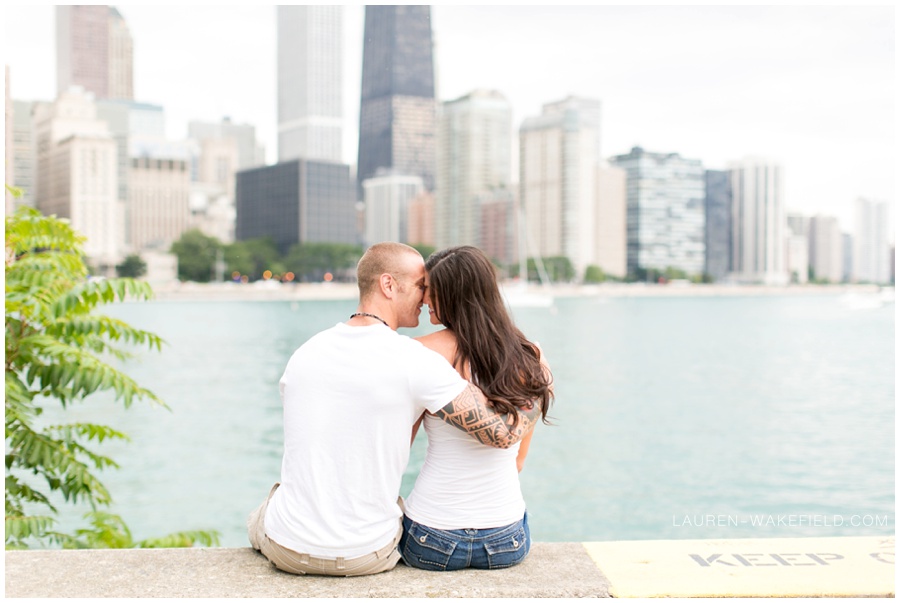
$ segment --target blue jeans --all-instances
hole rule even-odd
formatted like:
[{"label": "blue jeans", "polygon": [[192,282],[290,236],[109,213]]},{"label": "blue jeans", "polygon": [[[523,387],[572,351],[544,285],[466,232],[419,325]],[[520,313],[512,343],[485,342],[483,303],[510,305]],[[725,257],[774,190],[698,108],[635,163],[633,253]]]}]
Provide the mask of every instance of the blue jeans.
[{"label": "blue jeans", "polygon": [[399,546],[403,561],[409,566],[425,570],[446,571],[468,568],[483,569],[498,569],[516,565],[526,557],[530,549],[530,533],[526,512],[521,520],[503,527],[480,529],[439,530],[417,523],[404,515],[403,530]]}]

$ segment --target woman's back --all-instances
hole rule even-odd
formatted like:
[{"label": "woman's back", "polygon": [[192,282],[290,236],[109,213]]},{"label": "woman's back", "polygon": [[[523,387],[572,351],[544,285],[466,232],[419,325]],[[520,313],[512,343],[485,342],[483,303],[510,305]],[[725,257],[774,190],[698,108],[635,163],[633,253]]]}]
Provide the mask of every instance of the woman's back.
[{"label": "woman's back", "polygon": [[[426,458],[412,492],[406,502],[406,513],[414,521],[441,529],[486,528],[508,524],[522,517],[525,510],[525,503],[520,490],[516,460],[519,443],[505,450],[484,445],[443,421],[426,413],[423,426],[429,438]],[[451,331],[445,329],[418,339],[422,344],[443,355],[451,364],[456,353],[455,336]],[[459,372],[465,379],[470,377],[464,369]]]}]

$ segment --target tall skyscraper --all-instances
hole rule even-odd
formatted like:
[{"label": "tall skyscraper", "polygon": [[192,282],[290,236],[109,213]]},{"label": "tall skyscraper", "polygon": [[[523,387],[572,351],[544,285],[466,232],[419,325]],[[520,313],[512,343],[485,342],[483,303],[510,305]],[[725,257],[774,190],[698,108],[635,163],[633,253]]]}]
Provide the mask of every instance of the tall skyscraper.
[{"label": "tall skyscraper", "polygon": [[888,207],[886,202],[873,201],[859,197],[855,202],[854,209],[853,258],[852,280],[882,284],[890,282],[890,259]]},{"label": "tall skyscraper", "polygon": [[662,271],[670,267],[681,270],[691,275],[702,274],[705,264],[705,216],[704,201],[705,195],[704,170],[700,160],[686,159],[675,153],[650,153],[637,146],[628,154],[612,157],[611,162],[627,171],[627,252],[628,272],[635,275],[649,269]]},{"label": "tall skyscraper", "polygon": [[133,42],[126,23],[116,8],[104,5],[57,5],[56,13],[57,93],[61,94],[72,85],[77,85],[94,94],[97,99],[133,99]]},{"label": "tall skyscraper", "polygon": [[277,9],[278,53],[277,69],[278,73],[278,162],[297,159],[342,162],[343,100],[343,54],[342,5],[279,5]]},{"label": "tall skyscraper", "polygon": [[566,256],[571,262],[580,277],[587,266],[596,262],[596,167],[600,159],[600,100],[570,97],[543,106],[542,116],[526,118],[519,129],[520,146],[520,202],[525,218],[526,252],[528,256]]},{"label": "tall skyscraper", "polygon": [[788,279],[784,252],[786,219],[785,215],[783,171],[780,165],[764,159],[749,158],[729,164],[733,199],[732,212],[732,270],[737,279],[768,284],[785,284]]},{"label": "tall skyscraper", "polygon": [[396,5],[366,5],[362,70],[357,177],[360,195],[363,181],[375,175],[378,168],[386,168],[397,174],[421,176],[427,190],[434,190],[435,154],[435,95],[430,6]]},{"label": "tall skyscraper", "polygon": [[435,223],[436,247],[441,248],[456,245],[481,245],[481,209],[478,201],[491,191],[509,189],[511,176],[512,120],[511,108],[505,97],[497,91],[477,90],[461,98],[443,103],[437,129],[437,170],[435,187],[436,211]]},{"label": "tall skyscraper", "polygon": [[725,279],[732,270],[731,262],[732,258],[732,197],[730,176],[729,172],[721,170],[706,170],[705,175],[705,212],[706,216],[705,231],[705,267],[704,272],[717,281]]}]

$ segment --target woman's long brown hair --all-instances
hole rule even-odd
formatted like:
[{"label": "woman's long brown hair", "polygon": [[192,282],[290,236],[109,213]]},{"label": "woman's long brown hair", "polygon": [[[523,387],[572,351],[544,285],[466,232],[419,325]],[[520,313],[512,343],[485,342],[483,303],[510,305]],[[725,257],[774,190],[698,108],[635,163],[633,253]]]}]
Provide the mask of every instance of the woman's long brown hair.
[{"label": "woman's long brown hair", "polygon": [[552,397],[552,376],[540,360],[540,350],[524,336],[512,321],[498,287],[495,267],[481,250],[472,246],[457,246],[435,252],[427,259],[426,266],[429,277],[429,293],[437,319],[456,335],[457,347],[454,365],[462,374],[467,366],[473,383],[479,387],[498,412],[512,415],[518,422],[517,408],[531,408],[533,403],[538,404],[545,424]]}]

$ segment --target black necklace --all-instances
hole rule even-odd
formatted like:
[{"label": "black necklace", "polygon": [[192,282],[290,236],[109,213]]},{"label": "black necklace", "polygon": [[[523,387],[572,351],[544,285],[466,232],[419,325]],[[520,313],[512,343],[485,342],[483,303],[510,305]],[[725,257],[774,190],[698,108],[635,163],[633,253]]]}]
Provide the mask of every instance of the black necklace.
[{"label": "black necklace", "polygon": [[364,312],[359,312],[357,313],[351,314],[350,318],[359,317],[367,317],[376,319],[382,323],[389,328],[390,328],[387,322],[378,316],[376,315]]}]

